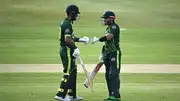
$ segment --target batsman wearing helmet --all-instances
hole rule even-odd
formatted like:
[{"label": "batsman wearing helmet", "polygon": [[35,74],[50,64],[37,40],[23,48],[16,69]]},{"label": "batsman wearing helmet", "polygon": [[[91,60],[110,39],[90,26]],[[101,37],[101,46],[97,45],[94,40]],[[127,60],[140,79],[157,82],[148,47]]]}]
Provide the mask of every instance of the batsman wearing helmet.
[{"label": "batsman wearing helmet", "polygon": [[75,22],[78,17],[78,14],[80,14],[79,9],[76,5],[69,5],[66,10],[67,17],[60,23],[59,28],[59,32],[60,50],[60,55],[62,62],[64,70],[63,69],[64,74],[62,80],[61,78],[60,88],[58,89],[58,93],[56,94],[55,99],[62,101],[78,100],[82,100],[82,97],[80,97],[76,96],[76,84],[77,70],[75,62],[76,58],[78,58],[80,55],[80,51],[75,44],[75,42],[81,42],[88,43],[90,38],[86,37],[81,38],[75,37],[72,26],[74,20]]},{"label": "batsman wearing helmet", "polygon": [[120,101],[120,91],[119,93],[120,87],[120,80],[119,76],[121,65],[121,51],[119,46],[120,30],[119,26],[115,23],[115,16],[114,12],[110,11],[106,11],[101,18],[103,19],[102,22],[103,24],[107,26],[104,36],[100,38],[94,37],[92,41],[92,43],[100,42],[104,42],[105,44],[103,56],[104,64],[106,68],[106,71],[105,76],[109,93],[109,97],[104,99],[105,100],[116,100]]}]

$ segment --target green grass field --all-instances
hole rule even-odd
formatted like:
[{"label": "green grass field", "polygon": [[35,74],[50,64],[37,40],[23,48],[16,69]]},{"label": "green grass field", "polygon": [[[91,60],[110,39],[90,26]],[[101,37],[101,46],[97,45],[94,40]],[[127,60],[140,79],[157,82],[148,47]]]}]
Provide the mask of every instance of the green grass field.
[{"label": "green grass field", "polygon": [[[104,31],[106,27],[100,24],[100,16],[107,10],[113,10],[116,14],[117,22],[121,27],[128,29],[121,31],[120,44],[123,52],[122,61],[123,64],[180,64],[180,15],[179,11],[180,7],[180,0],[1,0],[0,7],[0,64],[56,64],[61,63],[59,56],[58,27],[59,23],[65,18],[65,9],[68,4],[76,4],[79,6],[81,14],[80,20],[73,25],[76,36],[80,37],[85,36],[91,37],[95,36],[99,37],[104,35]],[[54,101],[54,95],[56,94],[62,74],[54,73],[0,73],[0,101]],[[122,101],[180,101],[180,74],[127,74],[121,73],[121,85]],[[103,97],[107,97],[107,90],[103,74],[98,74],[98,75],[94,82],[94,93],[90,92],[90,90],[83,87],[83,83],[85,78],[85,74],[78,74],[78,95],[82,96],[85,99],[82,101],[102,101]],[[81,51],[81,55],[85,63],[96,63],[103,43],[85,45],[81,43],[77,44]]]},{"label": "green grass field", "polygon": [[[180,7],[180,1],[178,0],[127,0],[59,0],[2,0],[0,4],[0,63],[3,64],[15,63],[16,64],[29,64],[60,63],[59,53],[58,32],[58,26],[61,20],[63,20],[65,16],[65,9],[67,5],[73,3],[78,5],[82,14],[80,20],[74,25],[74,29],[76,33],[76,36],[86,36],[90,37],[97,36],[103,36],[104,34],[105,26],[100,25],[100,17],[105,10],[112,10],[116,13],[117,17],[116,23],[120,24],[121,28],[126,28],[126,31],[121,31],[121,46],[123,53],[123,58],[122,63],[156,64],[160,63],[173,64],[180,64],[180,39],[179,41],[180,35],[180,15],[179,11]],[[103,43],[100,43],[95,45],[91,45],[77,44],[81,51],[81,55],[85,62],[86,63],[96,63]]]},{"label": "green grass field", "polygon": [[[63,74],[53,73],[0,73],[0,100],[3,101],[55,101],[54,98],[55,95],[59,86],[59,82],[62,75]],[[122,101],[179,101],[180,99],[180,74],[121,74],[121,81],[122,81],[121,85]],[[103,101],[103,97],[107,97],[107,90],[104,78],[104,74],[98,74],[97,78],[95,78],[94,85],[94,92],[91,92],[90,89],[87,89],[83,87],[83,83],[85,79],[85,75],[83,74],[79,74],[78,77],[77,90],[78,88],[78,95],[82,96],[85,99],[82,101]]]}]

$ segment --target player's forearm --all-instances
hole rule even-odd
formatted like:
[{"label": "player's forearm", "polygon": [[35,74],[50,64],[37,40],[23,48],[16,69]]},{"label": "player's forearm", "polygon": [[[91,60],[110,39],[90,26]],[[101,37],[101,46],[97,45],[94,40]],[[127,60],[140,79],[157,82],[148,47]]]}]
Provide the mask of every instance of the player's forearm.
[{"label": "player's forearm", "polygon": [[81,38],[76,37],[75,36],[73,40],[76,42],[82,42],[87,44],[89,42],[89,38],[85,36]]},{"label": "player's forearm", "polygon": [[79,39],[81,38],[75,37],[74,36],[74,40],[73,38],[74,42],[79,42]]},{"label": "player's forearm", "polygon": [[98,39],[100,40],[98,41],[102,42],[107,41],[107,40],[106,36],[104,36]]},{"label": "player's forearm", "polygon": [[93,44],[97,42],[104,42],[112,39],[114,36],[113,34],[109,34],[100,38],[94,37],[93,38],[91,42]]},{"label": "player's forearm", "polygon": [[104,42],[105,41],[110,40],[115,36],[113,34],[109,34],[100,38],[99,39],[100,42]]},{"label": "player's forearm", "polygon": [[71,38],[67,37],[65,41],[67,46],[72,49],[76,49],[77,48],[74,43],[74,42]]}]

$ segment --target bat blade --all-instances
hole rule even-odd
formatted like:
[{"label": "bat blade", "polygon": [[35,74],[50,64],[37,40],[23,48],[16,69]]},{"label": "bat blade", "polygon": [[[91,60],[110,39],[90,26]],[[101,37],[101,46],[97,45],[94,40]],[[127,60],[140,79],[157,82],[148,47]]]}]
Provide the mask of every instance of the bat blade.
[{"label": "bat blade", "polygon": [[[93,80],[101,67],[102,67],[103,63],[98,63],[94,69],[90,74],[90,79],[92,83],[93,81]],[[84,86],[87,88],[90,86],[87,78],[84,83]]]},{"label": "bat blade", "polygon": [[79,57],[80,63],[83,69],[86,76],[86,80],[87,79],[92,92],[93,92],[93,85],[88,73],[88,72],[81,58],[82,57]]}]

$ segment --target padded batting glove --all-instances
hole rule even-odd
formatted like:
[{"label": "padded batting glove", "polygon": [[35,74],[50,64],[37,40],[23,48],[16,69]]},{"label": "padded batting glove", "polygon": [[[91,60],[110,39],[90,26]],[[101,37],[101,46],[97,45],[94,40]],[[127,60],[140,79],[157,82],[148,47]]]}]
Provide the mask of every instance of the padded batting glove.
[{"label": "padded batting glove", "polygon": [[79,42],[84,42],[82,43],[88,44],[90,39],[86,36],[85,36],[81,38],[79,38]]},{"label": "padded batting glove", "polygon": [[74,49],[74,51],[72,55],[77,58],[78,57],[80,56],[80,52],[79,48],[75,48],[77,49]]},{"label": "padded batting glove", "polygon": [[98,38],[94,36],[91,40],[91,44],[95,44],[95,43],[99,42],[99,38]]}]

